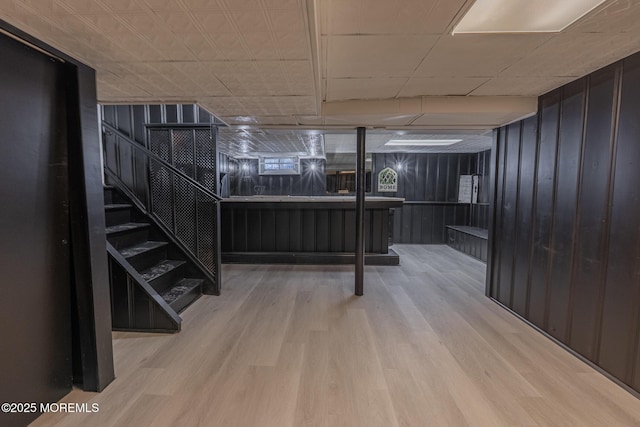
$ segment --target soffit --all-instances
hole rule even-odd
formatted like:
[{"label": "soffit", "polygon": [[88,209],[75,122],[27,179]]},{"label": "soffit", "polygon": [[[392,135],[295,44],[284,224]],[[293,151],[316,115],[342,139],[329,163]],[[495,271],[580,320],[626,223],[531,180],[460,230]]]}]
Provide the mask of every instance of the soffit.
[{"label": "soffit", "polygon": [[[421,134],[417,133],[413,134],[371,131],[366,134],[366,151],[376,153],[410,152],[415,153],[447,153],[473,153],[491,149],[492,137],[490,133],[480,131],[472,132],[448,132]],[[326,153],[356,153],[355,133],[328,133],[324,135]],[[386,146],[385,144],[393,139],[411,140],[434,139],[458,139],[462,141],[448,146]]]}]

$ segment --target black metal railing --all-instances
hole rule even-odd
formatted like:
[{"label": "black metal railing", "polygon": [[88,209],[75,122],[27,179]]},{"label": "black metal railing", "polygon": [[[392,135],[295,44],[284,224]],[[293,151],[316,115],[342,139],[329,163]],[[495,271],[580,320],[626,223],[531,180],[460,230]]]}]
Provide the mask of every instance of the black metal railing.
[{"label": "black metal railing", "polygon": [[204,293],[219,294],[220,290],[220,203],[221,198],[217,195],[216,160],[217,156],[211,128],[195,127],[190,129],[148,128],[148,147],[132,139],[107,123],[103,122],[104,166],[105,172],[112,182],[163,230],[207,276],[212,285]]}]

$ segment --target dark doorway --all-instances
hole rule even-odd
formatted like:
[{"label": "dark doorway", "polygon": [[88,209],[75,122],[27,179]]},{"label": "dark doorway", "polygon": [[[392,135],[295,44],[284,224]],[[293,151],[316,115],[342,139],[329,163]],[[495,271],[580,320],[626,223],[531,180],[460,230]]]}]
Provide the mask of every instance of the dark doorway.
[{"label": "dark doorway", "polygon": [[[2,57],[0,68],[0,240],[0,335],[3,341],[0,356],[0,402],[55,402],[72,389],[72,355],[71,338],[68,188],[65,84],[63,63],[5,36],[0,35],[0,50]],[[2,414],[2,426],[25,425],[40,414]]]}]

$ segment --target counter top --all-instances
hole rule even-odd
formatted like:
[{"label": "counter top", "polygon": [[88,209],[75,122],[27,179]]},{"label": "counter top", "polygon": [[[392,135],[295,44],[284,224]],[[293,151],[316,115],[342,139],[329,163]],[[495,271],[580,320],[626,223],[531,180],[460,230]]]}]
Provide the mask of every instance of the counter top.
[{"label": "counter top", "polygon": [[[222,202],[238,202],[261,203],[277,203],[316,203],[320,202],[325,203],[355,202],[355,196],[252,196],[248,197],[238,196],[231,196],[233,197],[223,199]],[[365,197],[365,202],[391,202],[400,203],[404,202],[404,198],[371,196],[372,197]]]}]

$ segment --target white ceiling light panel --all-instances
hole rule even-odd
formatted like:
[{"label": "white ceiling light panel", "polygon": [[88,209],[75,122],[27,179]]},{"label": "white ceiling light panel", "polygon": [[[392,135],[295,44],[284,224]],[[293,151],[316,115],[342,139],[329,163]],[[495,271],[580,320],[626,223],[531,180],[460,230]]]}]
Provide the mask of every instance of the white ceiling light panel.
[{"label": "white ceiling light panel", "polygon": [[604,0],[477,0],[454,29],[453,34],[466,33],[502,33],[555,32],[561,31],[606,1]]},{"label": "white ceiling light panel", "polygon": [[386,146],[446,146],[454,144],[462,141],[462,139],[435,139],[413,140],[403,140],[393,139],[384,144]]}]

